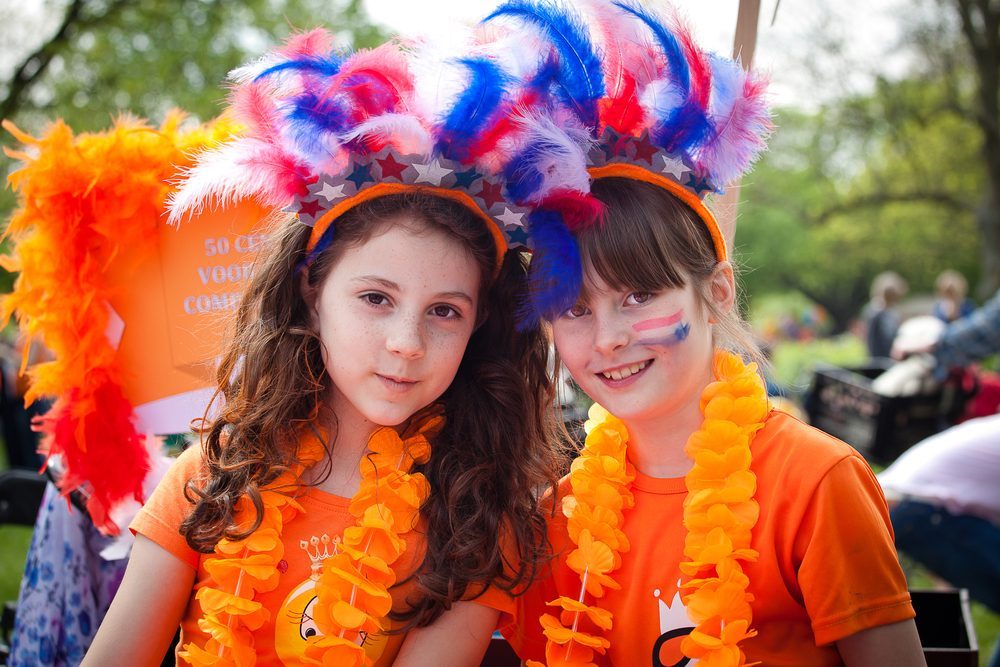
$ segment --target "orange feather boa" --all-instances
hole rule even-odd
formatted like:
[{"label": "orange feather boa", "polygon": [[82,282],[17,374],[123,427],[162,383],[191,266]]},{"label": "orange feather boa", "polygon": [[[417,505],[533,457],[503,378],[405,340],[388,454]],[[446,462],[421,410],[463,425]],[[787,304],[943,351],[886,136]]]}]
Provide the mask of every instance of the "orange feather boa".
[{"label": "orange feather boa", "polygon": [[[119,530],[109,517],[110,508],[131,497],[142,500],[142,481],[150,465],[142,436],[135,428],[133,408],[122,390],[122,370],[116,360],[116,350],[107,337],[110,296],[128,285],[112,282],[108,275],[109,264],[126,260],[126,271],[135,271],[154,249],[171,178],[190,163],[189,153],[232,134],[235,129],[227,120],[182,131],[183,113],[173,112],[158,130],[128,116],[118,120],[110,131],[76,136],[66,124],[57,120],[42,138],[34,138],[5,120],[2,126],[24,145],[23,151],[4,150],[23,165],[7,178],[20,200],[3,236],[13,239],[13,251],[0,259],[0,265],[18,275],[13,292],[3,297],[0,307],[4,323],[15,312],[24,338],[21,373],[27,372],[31,385],[24,399],[30,404],[40,397],[54,397],[54,405],[35,425],[43,434],[42,450],[62,457],[67,470],[61,485],[64,494],[88,482],[88,511],[96,526],[113,535]],[[52,360],[27,368],[31,346],[38,341],[51,352]]]}]

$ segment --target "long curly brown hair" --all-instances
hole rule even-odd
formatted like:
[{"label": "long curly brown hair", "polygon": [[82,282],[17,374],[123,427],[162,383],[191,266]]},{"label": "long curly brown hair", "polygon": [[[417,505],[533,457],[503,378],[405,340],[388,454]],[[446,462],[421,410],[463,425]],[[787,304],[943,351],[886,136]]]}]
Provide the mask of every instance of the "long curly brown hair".
[{"label": "long curly brown hair", "polygon": [[[541,328],[519,330],[514,319],[527,298],[527,265],[522,254],[509,250],[496,277],[496,245],[481,219],[459,204],[418,190],[374,199],[352,208],[335,222],[332,243],[316,258],[309,257],[308,284],[320,285],[342,253],[362,244],[402,216],[455,237],[469,249],[481,270],[479,320],[452,384],[439,400],[445,411],[445,427],[433,438],[432,457],[422,468],[432,491],[420,510],[426,526],[426,547],[423,562],[412,576],[418,594],[408,601],[409,609],[393,615],[406,629],[431,623],[456,601],[476,596],[488,583],[515,594],[525,589],[548,554],[544,515],[536,499],[556,484],[560,458],[555,447],[558,429],[552,409],[554,388],[547,370],[549,344]],[[330,388],[318,337],[310,326],[308,307],[300,292],[299,279],[310,227],[279,221],[268,245],[261,251],[235,319],[233,333],[218,370],[219,395],[224,399],[220,414],[201,429],[208,479],[189,481],[185,494],[195,507],[180,528],[190,546],[199,552],[210,553],[220,539],[242,540],[260,525],[263,506],[260,491],[291,466],[302,426],[321,420],[337,423],[323,400]],[[236,516],[237,501],[245,495],[256,509],[254,520]]]}]

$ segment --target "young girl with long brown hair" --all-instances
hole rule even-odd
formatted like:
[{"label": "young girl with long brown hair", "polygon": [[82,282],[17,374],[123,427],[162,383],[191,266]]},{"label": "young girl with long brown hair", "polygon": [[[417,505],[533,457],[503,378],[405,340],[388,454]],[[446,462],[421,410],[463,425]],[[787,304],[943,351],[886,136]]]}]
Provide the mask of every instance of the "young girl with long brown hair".
[{"label": "young girl with long brown hair", "polygon": [[[906,583],[896,558],[885,501],[869,466],[854,449],[770,407],[755,358],[760,357],[736,313],[736,285],[725,236],[701,197],[738,177],[762,148],[771,126],[762,81],[731,60],[703,53],[678,21],[663,21],[635,2],[586,3],[586,16],[545,3],[512,1],[495,12],[488,21],[507,24],[503,48],[516,49],[518,32],[541,54],[534,80],[542,111],[565,136],[526,146],[507,167],[508,189],[520,201],[537,207],[528,219],[543,217],[554,192],[577,211],[601,211],[601,216],[548,216],[549,233],[533,237],[533,303],[551,323],[557,354],[582,390],[594,399],[585,446],[559,489],[548,531],[556,554],[549,571],[518,599],[518,622],[504,631],[528,666],[623,665],[734,667],[745,665],[923,665]],[[537,155],[575,143],[577,150],[563,149],[558,171],[538,167]],[[559,176],[582,170],[589,176],[571,181]]]},{"label": "young girl with long brown hair", "polygon": [[515,315],[526,290],[526,265],[517,249],[508,249],[498,217],[512,212],[498,201],[499,182],[478,171],[468,158],[477,118],[459,94],[447,124],[421,113],[406,54],[393,44],[343,59],[330,48],[331,35],[317,31],[299,36],[263,60],[234,73],[233,113],[248,127],[243,135],[202,155],[173,203],[181,213],[208,201],[255,197],[276,208],[292,203],[295,216],[281,218],[255,266],[219,369],[220,413],[202,430],[203,444],[184,453],[131,526],[138,535],[123,585],[86,659],[89,665],[157,663],[180,623],[179,660],[195,665],[300,665],[477,664],[501,613],[514,610],[511,595],[528,585],[543,549],[544,517],[537,507],[537,491],[553,481],[549,417],[553,391],[546,370],[548,345],[539,327],[515,327]]}]

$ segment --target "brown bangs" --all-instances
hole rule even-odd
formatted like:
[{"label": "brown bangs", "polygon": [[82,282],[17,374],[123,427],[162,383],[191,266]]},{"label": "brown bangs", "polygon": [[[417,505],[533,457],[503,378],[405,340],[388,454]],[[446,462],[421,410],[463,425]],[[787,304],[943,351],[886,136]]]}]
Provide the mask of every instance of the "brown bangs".
[{"label": "brown bangs", "polygon": [[626,178],[609,177],[595,180],[592,185],[592,194],[605,205],[605,219],[577,236],[584,268],[591,267],[610,288],[620,290],[654,291],[685,286],[685,275],[698,278],[709,275],[716,262],[710,234],[697,215],[668,192],[654,185]]}]

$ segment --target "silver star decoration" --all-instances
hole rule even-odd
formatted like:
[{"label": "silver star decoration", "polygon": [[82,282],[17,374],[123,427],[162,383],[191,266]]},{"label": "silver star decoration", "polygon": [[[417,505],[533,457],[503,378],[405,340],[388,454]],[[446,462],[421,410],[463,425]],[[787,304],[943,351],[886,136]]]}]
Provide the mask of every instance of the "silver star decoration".
[{"label": "silver star decoration", "polygon": [[671,174],[675,179],[679,180],[683,174],[687,169],[681,159],[674,157],[670,157],[663,155],[662,157],[664,165],[661,171],[665,174]]},{"label": "silver star decoration", "polygon": [[341,184],[335,187],[329,182],[324,182],[323,187],[320,191],[315,194],[323,198],[328,202],[333,202],[342,198],[345,196],[344,189],[345,185]]},{"label": "silver star decoration", "polygon": [[513,225],[519,227],[523,226],[523,213],[517,213],[505,206],[503,214],[498,216],[496,218],[506,226],[504,227]]},{"label": "silver star decoration", "polygon": [[435,186],[440,187],[442,179],[453,172],[453,170],[442,167],[436,158],[426,165],[415,163],[411,164],[416,169],[418,176],[413,183],[419,183],[424,182]]}]

